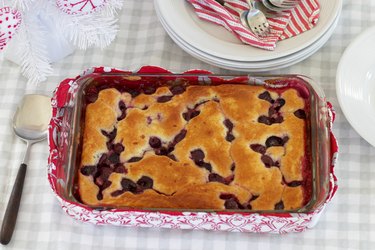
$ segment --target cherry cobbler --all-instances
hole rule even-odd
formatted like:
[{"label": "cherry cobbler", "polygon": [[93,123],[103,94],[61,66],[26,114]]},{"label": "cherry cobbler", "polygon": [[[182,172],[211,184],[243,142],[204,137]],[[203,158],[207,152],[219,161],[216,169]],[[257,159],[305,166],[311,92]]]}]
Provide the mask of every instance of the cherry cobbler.
[{"label": "cherry cobbler", "polygon": [[308,124],[307,119],[308,113],[307,102],[295,88],[268,89],[264,87],[234,84],[224,84],[215,86],[177,86],[145,87],[141,90],[124,90],[110,87],[103,89],[92,87],[86,91],[87,106],[85,112],[81,161],[78,176],[78,191],[81,201],[87,205],[100,206],[146,208],[215,209],[274,210],[293,210],[303,207],[309,201],[311,194],[310,164],[307,137]]}]

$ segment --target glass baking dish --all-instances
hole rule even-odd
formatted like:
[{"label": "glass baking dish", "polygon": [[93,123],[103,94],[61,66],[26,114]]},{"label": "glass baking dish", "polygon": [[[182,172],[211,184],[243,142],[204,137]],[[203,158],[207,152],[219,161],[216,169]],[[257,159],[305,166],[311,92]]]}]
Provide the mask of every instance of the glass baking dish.
[{"label": "glass baking dish", "polygon": [[[309,161],[311,165],[311,200],[304,206],[296,210],[222,210],[202,210],[182,209],[186,211],[219,212],[226,213],[230,212],[269,214],[310,213],[318,209],[325,203],[330,191],[330,172],[331,156],[330,127],[331,119],[324,93],[317,83],[305,76],[297,75],[269,75],[265,76],[259,75],[224,75],[202,74],[182,74],[160,73],[156,74],[127,72],[123,73],[109,72],[105,73],[93,73],[80,77],[76,81],[78,88],[70,105],[64,108],[65,112],[63,119],[67,125],[61,127],[57,137],[60,142],[65,141],[67,146],[60,149],[64,151],[61,155],[61,166],[57,170],[57,178],[56,191],[63,199],[83,207],[89,207],[90,209],[101,210],[121,209],[125,210],[134,208],[108,206],[96,207],[83,204],[77,196],[77,173],[81,160],[82,140],[86,101],[87,96],[92,88],[103,88],[114,87],[121,91],[125,89],[135,91],[139,88],[182,85],[203,85],[240,84],[260,85],[270,89],[294,88],[307,98],[307,102],[309,113],[307,122],[308,126],[307,133],[308,151],[311,156]],[[177,209],[153,208],[143,208],[140,210],[153,211],[174,211]]]}]

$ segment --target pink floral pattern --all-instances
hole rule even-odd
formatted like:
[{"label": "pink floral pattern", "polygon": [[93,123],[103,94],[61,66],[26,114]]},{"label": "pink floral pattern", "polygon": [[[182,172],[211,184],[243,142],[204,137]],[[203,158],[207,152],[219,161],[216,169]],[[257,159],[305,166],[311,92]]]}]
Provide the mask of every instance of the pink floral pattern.
[{"label": "pink floral pattern", "polygon": [[91,13],[96,11],[102,8],[108,1],[106,0],[56,0],[56,3],[60,10],[68,14],[73,15],[79,15],[79,14],[83,15]]},{"label": "pink floral pattern", "polygon": [[20,12],[16,10],[9,7],[3,7],[1,8],[0,9],[0,52],[2,51],[12,38],[20,26],[21,22],[21,16]]},{"label": "pink floral pattern", "polygon": [[[180,229],[192,229],[222,231],[255,232],[258,233],[277,233],[281,234],[293,232],[301,232],[314,226],[318,217],[326,205],[333,197],[337,189],[336,178],[334,174],[334,169],[335,159],[338,149],[337,142],[331,132],[331,142],[332,162],[330,174],[330,191],[326,201],[321,207],[311,213],[271,214],[247,213],[219,212],[196,212],[166,211],[156,211],[129,209],[96,210],[74,202],[64,199],[59,186],[64,186],[65,174],[63,170],[64,154],[67,150],[68,143],[66,134],[70,126],[67,108],[72,107],[75,94],[78,88],[76,79],[92,73],[115,72],[127,72],[120,70],[102,67],[98,67],[87,71],[74,79],[67,79],[61,82],[55,91],[52,101],[53,111],[53,115],[49,127],[49,141],[50,153],[48,161],[48,179],[53,190],[64,211],[70,216],[78,220],[95,224],[108,224],[122,226],[167,228]],[[144,66],[136,73],[171,73],[168,71],[158,67],[148,66]],[[193,70],[184,73],[197,74],[208,74],[211,72],[200,70]],[[334,121],[334,111],[330,103],[328,105],[331,110],[331,120]],[[207,81],[198,77],[197,80]]]}]

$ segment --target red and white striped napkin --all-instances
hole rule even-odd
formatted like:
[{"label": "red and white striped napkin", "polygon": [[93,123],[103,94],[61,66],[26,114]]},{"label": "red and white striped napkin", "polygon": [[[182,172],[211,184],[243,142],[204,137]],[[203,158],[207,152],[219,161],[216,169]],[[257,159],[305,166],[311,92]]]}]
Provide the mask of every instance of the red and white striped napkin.
[{"label": "red and white striped napkin", "polygon": [[[300,3],[296,7],[291,10],[283,11],[279,17],[267,18],[270,25],[270,32],[267,36],[261,37],[256,35],[242,25],[236,12],[228,8],[224,7],[214,0],[186,0],[193,5],[195,11],[200,18],[220,25],[230,31],[244,43],[249,45],[267,50],[275,50],[277,42],[297,35],[314,27],[319,20],[320,6],[318,0],[300,0]],[[226,0],[226,3],[238,9],[245,10],[250,9],[245,0]]]}]

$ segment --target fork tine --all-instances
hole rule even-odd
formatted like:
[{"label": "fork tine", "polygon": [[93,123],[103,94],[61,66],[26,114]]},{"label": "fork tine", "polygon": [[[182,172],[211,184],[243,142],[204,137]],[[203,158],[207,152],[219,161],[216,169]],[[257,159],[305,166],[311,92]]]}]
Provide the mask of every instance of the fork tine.
[{"label": "fork tine", "polygon": [[266,23],[262,23],[262,25],[259,25],[258,29],[257,30],[256,34],[260,36],[265,36],[269,33],[270,29],[268,22]]}]

